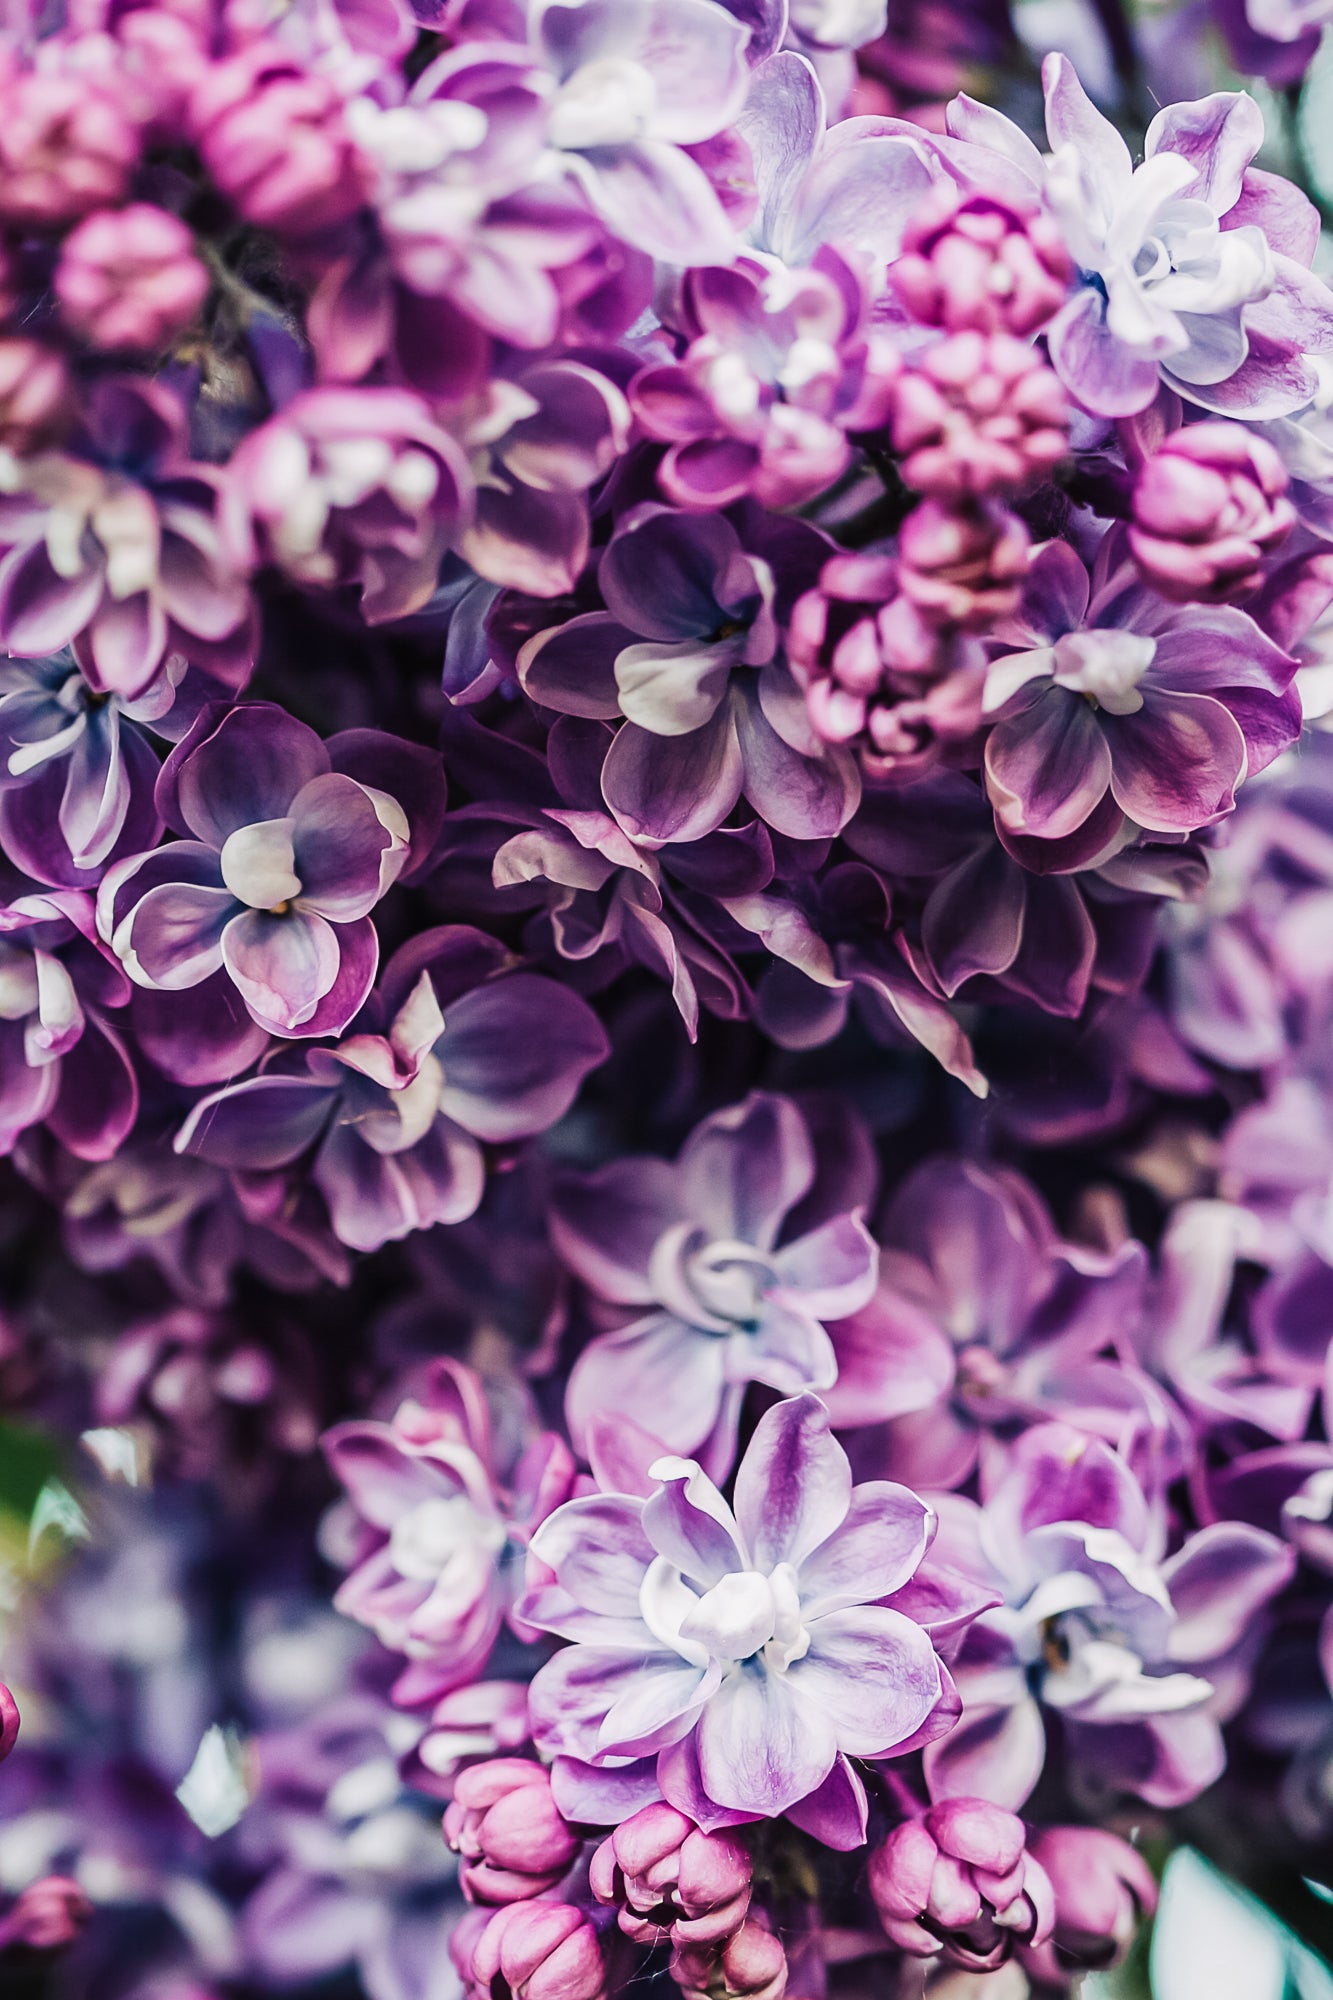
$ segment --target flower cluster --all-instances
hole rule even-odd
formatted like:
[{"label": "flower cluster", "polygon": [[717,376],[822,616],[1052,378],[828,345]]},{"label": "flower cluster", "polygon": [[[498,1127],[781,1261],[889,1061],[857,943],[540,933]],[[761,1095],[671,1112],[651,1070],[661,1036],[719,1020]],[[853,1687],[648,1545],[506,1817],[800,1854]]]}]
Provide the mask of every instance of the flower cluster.
[{"label": "flower cluster", "polygon": [[0,1958],[88,2000],[622,2000],[643,1988],[707,2000],[1061,2000],[1129,1954],[1184,1843],[1266,1894],[1279,1870],[1317,1943],[1333,1819],[1333,601],[1333,291],[1314,268],[1333,191],[1276,174],[1262,110],[1196,32],[1210,7],[1236,67],[1297,107],[1328,0],[1204,0],[1161,28],[1099,7],[1108,60],[1045,56],[1038,130],[1023,11],[992,0],[81,0],[9,10],[0,50],[0,1458],[0,1760]]}]

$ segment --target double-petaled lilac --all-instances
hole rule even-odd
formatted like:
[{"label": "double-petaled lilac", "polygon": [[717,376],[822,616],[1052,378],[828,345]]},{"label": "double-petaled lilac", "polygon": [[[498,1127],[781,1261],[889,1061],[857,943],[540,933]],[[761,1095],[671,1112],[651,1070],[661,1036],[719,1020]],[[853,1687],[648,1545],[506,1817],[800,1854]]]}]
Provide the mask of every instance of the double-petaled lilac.
[{"label": "double-petaled lilac", "polygon": [[1333,314],[1326,288],[1307,269],[1318,239],[1317,220],[1296,188],[1250,171],[1265,134],[1258,103],[1244,93],[1221,93],[1158,111],[1147,130],[1144,162],[1135,169],[1123,136],[1092,106],[1066,56],[1052,53],[1043,66],[1049,158],[1001,114],[960,97],[950,109],[951,132],[991,152],[991,172],[1020,197],[1041,198],[1059,225],[1080,280],[1048,330],[1051,363],[1076,399],[1099,416],[1126,416],[1147,408],[1163,379],[1197,406],[1253,420],[1288,415],[1311,399],[1316,377],[1310,355],[1333,347]]},{"label": "double-petaled lilac", "polygon": [[694,1461],[667,1455],[649,1467],[647,1497],[607,1491],[568,1502],[533,1537],[530,1564],[535,1584],[520,1608],[527,1622],[573,1641],[539,1671],[529,1691],[534,1740],[556,1759],[554,1782],[558,1801],[609,1779],[629,1760],[643,1760],[661,1795],[705,1830],[783,1815],[833,1847],[850,1850],[865,1839],[866,1793],[853,1761],[900,1755],[946,1730],[956,1710],[947,1674],[925,1629],[891,1601],[910,1584],[933,1537],[933,1512],[907,1489],[877,1482],[853,1488],[850,1466],[815,1396],[782,1401],[761,1419],[736,1474],[734,1510]]},{"label": "double-petaled lilac", "polygon": [[1044,1713],[1058,1717],[1068,1758],[1084,1779],[1167,1808],[1187,1802],[1218,1777],[1226,1761],[1219,1719],[1244,1697],[1245,1670],[1221,1675],[1228,1658],[1293,1572],[1293,1554],[1276,1536],[1233,1520],[1204,1527],[1164,1560],[1159,1519],[1128,1467],[1108,1446],[1056,1423],[1029,1430],[1019,1441],[984,1507],[955,1496],[943,1510],[939,1548],[945,1560],[1003,1594],[1002,1607],[982,1613],[969,1630],[954,1669],[965,1712],[948,1739],[926,1749],[927,1774],[933,1798],[982,1797],[1016,1810],[1032,1792],[1046,1759]]},{"label": "double-petaled lilac", "polygon": [[393,1698],[406,1707],[426,1703],[478,1677],[505,1623],[514,1624],[523,1549],[540,1523],[567,1497],[575,1473],[569,1450],[555,1434],[537,1430],[525,1398],[494,1422],[480,1378],[461,1364],[440,1360],[428,1366],[419,1395],[403,1400],[390,1421],[349,1420],[325,1434],[324,1448],[333,1472],[345,1489],[355,1526],[349,1572],[335,1599],[339,1609],[371,1628],[390,1651],[404,1657]]},{"label": "double-petaled lilac", "polygon": [[863,276],[832,245],[825,245],[805,270],[785,270],[745,257],[728,267],[687,271],[681,289],[688,344],[679,363],[649,363],[630,384],[630,401],[645,433],[669,446],[656,474],[662,491],[675,505],[712,511],[750,495],[767,507],[790,508],[809,502],[833,485],[853,458],[848,433],[876,431],[890,408],[896,357],[869,323]]},{"label": "double-petaled lilac", "polygon": [[798,591],[816,575],[829,544],[803,522],[745,517],[745,540],[725,514],[686,514],[646,501],[625,514],[599,563],[597,581],[607,610],[587,612],[534,635],[519,652],[519,677],[533,700],[560,712],[598,719],[625,718],[607,753],[601,779],[604,801],[627,834],[655,845],[696,839],[720,826],[743,793],[770,826],[795,838],[829,837],[845,824],[860,797],[857,773],[847,753],[827,747],[811,730],[799,692],[779,657],[779,620]]},{"label": "double-petaled lilac", "polygon": [[938,1803],[921,1816],[902,1821],[870,1856],[869,1890],[889,1939],[911,1957],[938,1957],[978,1972],[990,1972],[1007,1962],[1020,1945],[1041,1946],[1049,1936],[1055,1915],[1054,1895],[1043,1868],[1028,1850],[1025,1826],[1014,1814],[979,1799],[955,1798]]},{"label": "double-petaled lilac", "polygon": [[269,563],[307,590],[354,589],[361,616],[371,625],[405,616],[425,604],[435,591],[442,559],[471,519],[472,485],[465,458],[456,442],[434,422],[424,402],[407,389],[326,387],[305,391],[242,441],[228,465],[225,503],[229,546],[238,569]]},{"label": "double-petaled lilac", "polygon": [[30,657],[46,656],[77,640],[85,673],[97,690],[133,698],[147,689],[172,651],[199,662],[231,686],[243,683],[254,660],[253,608],[246,578],[223,547],[219,515],[220,474],[188,458],[185,411],[166,385],[135,377],[109,377],[92,384],[81,402],[80,425],[68,451],[49,451],[13,465],[4,477],[0,509],[0,638],[8,651]]},{"label": "double-petaled lilac", "polygon": [[486,1184],[483,1144],[509,1145],[548,1129],[568,1110],[586,1073],[606,1058],[608,1039],[585,999],[553,981],[515,968],[501,944],[466,925],[419,933],[390,961],[376,1004],[354,1033],[335,1046],[291,1054],[245,1082],[230,1085],[198,1102],[174,1142],[180,1151],[295,1192],[307,1179],[323,1198],[338,1240],[366,1252],[439,1222],[459,1222],[474,1213]]},{"label": "double-petaled lilac", "polygon": [[[719,1477],[731,1460],[742,1399],[750,1382],[760,1382],[787,1394],[830,1387],[837,1371],[825,1324],[865,1305],[875,1286],[878,1254],[858,1211],[839,1213],[820,1183],[819,1163],[807,1121],[790,1099],[759,1093],[699,1124],[673,1165],[658,1159],[616,1160],[586,1175],[566,1177],[552,1196],[551,1226],[558,1252],[595,1296],[624,1315],[620,1324],[594,1338],[573,1366],[566,1393],[566,1417],[577,1442],[602,1412],[617,1407],[672,1451],[704,1452]],[[787,1217],[800,1210],[799,1233],[787,1234]]]},{"label": "double-petaled lilac", "polygon": [[1002,841],[1021,860],[1042,870],[1085,866],[1120,844],[1126,821],[1151,833],[1182,836],[1214,823],[1232,810],[1238,786],[1294,741],[1300,727],[1299,700],[1291,685],[1296,666],[1245,613],[1231,606],[1176,608],[1144,587],[1114,530],[1102,546],[1091,586],[1082,561],[1065,542],[1050,542],[1034,558],[1021,614],[1004,633],[1004,643],[1025,648],[995,657],[987,676],[984,711],[994,721],[984,749],[986,782]]},{"label": "double-petaled lilac", "polygon": [[129,995],[124,976],[97,941],[90,899],[77,890],[23,895],[0,910],[0,1152],[10,1153],[21,1133],[42,1122],[79,1160],[104,1161],[114,1156],[134,1124],[140,1095],[133,1062],[105,1011],[122,1009]]},{"label": "double-petaled lilac", "polygon": [[225,970],[254,1021],[278,1036],[314,1036],[340,1033],[365,1001],[378,967],[378,941],[370,913],[411,859],[412,829],[403,806],[386,792],[335,769],[330,751],[307,726],[268,704],[245,703],[229,709],[207,708],[164,766],[157,787],[157,809],[181,839],[117,864],[102,881],[98,902],[100,931],[136,984],[160,991],[184,991]]},{"label": "double-petaled lilac", "polygon": [[1287,496],[1289,479],[1278,453],[1269,442],[1236,423],[1212,421],[1186,427],[1169,435],[1141,468],[1133,489],[1129,547],[1143,576],[1160,594],[1177,602],[1225,603],[1251,596],[1259,588],[1263,561],[1283,544],[1296,522],[1296,511]]}]

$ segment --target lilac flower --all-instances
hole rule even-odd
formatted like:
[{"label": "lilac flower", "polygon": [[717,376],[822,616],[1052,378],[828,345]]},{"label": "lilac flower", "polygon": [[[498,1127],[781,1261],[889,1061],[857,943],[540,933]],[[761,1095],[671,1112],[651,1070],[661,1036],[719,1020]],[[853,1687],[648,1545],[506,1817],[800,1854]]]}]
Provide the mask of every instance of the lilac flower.
[{"label": "lilac flower", "polygon": [[178,218],[148,203],[137,203],[119,211],[101,210],[87,217],[65,241],[54,284],[65,321],[95,347],[113,352],[125,350],[153,353],[167,345],[190,324],[209,291],[209,274],[194,252],[192,234]]},{"label": "lilac flower", "polygon": [[1244,93],[1222,94],[1158,111],[1147,131],[1144,163],[1135,170],[1125,140],[1091,105],[1066,57],[1052,54],[1043,66],[1050,162],[1004,117],[960,97],[950,112],[954,135],[998,156],[989,169],[1018,193],[1043,194],[1084,280],[1050,326],[1051,360],[1072,394],[1099,416],[1125,416],[1147,408],[1161,379],[1204,408],[1254,419],[1285,415],[1309,400],[1315,375],[1306,354],[1326,351],[1333,336],[1333,317],[1326,288],[1307,271],[1317,233],[1302,196],[1288,184],[1272,184],[1249,168],[1265,137],[1260,107]]},{"label": "lilac flower", "polygon": [[72,890],[22,896],[0,911],[0,1152],[10,1153],[21,1133],[43,1122],[78,1159],[97,1161],[112,1158],[134,1124],[139,1102],[138,1082],[128,1051],[104,1011],[124,1007],[129,991],[122,974],[97,942],[90,899]]},{"label": "lilac flower", "polygon": [[687,150],[711,140],[734,122],[745,101],[750,76],[745,58],[751,31],[729,10],[711,0],[539,0],[533,9],[534,45],[555,76],[546,137],[567,170],[575,176],[615,233],[673,263],[727,262],[734,245],[733,231],[707,176]]},{"label": "lilac flower", "polygon": [[781,1403],[762,1418],[737,1473],[734,1512],[695,1462],[668,1456],[655,1461],[646,1498],[608,1491],[568,1502],[537,1532],[532,1553],[539,1581],[522,1605],[528,1622],[574,1641],[537,1673],[530,1695],[535,1740],[556,1762],[556,1795],[575,1795],[582,1765],[591,1781],[629,1759],[653,1759],[660,1793],[705,1830],[782,1814],[837,1848],[864,1840],[865,1788],[850,1759],[898,1755],[949,1727],[949,1678],[922,1626],[891,1606],[894,1594],[909,1584],[930,1542],[934,1522],[927,1506],[904,1488],[874,1484],[853,1490],[847,1458],[830,1435],[824,1406],[809,1395]]},{"label": "lilac flower", "polygon": [[208,173],[248,222],[298,238],[346,219],[360,206],[368,190],[369,172],[346,128],[342,100],[332,80],[292,60],[277,42],[259,40],[204,72],[188,106],[190,131]]},{"label": "lilac flower", "polygon": [[585,614],[528,640],[518,659],[522,684],[534,700],[561,712],[596,718],[626,716],[607,754],[601,782],[605,801],[624,832],[655,844],[696,839],[720,826],[743,792],[771,827],[797,838],[828,837],[851,817],[859,791],[851,760],[813,736],[793,682],[778,660],[778,622],[784,607],[816,570],[827,548],[822,538],[802,524],[768,517],[749,522],[748,549],[725,516],[685,514],[648,502],[623,517],[598,567],[598,582],[607,610]]},{"label": "lilac flower", "polygon": [[1225,1763],[1219,1720],[1226,1658],[1292,1573],[1293,1557],[1277,1538],[1240,1523],[1222,1522],[1200,1530],[1165,1562],[1152,1512],[1130,1470],[1105,1445],[1052,1423],[1030,1431],[1014,1446],[1009,1466],[983,1507],[957,1497],[949,1503],[940,1540],[946,1559],[1004,1592],[1003,1608],[981,1614],[966,1639],[955,1669],[965,1714],[949,1739],[927,1749],[927,1770],[934,1798],[981,1796],[1016,1809],[1037,1782],[1045,1755],[1045,1716],[1058,1717],[1071,1765],[1085,1784],[1132,1793],[1161,1808],[1185,1803],[1213,1781]]},{"label": "lilac flower", "polygon": [[513,2000],[605,2000],[609,1985],[597,1932],[585,1914],[575,1905],[544,1899],[510,1904],[494,1912],[475,1939],[461,1928],[454,1945],[454,1960],[469,2000],[492,2000],[499,1994],[513,1995]]},{"label": "lilac flower", "polygon": [[[341,739],[328,748],[306,726],[269,704],[246,703],[230,709],[207,708],[164,766],[156,787],[158,811],[183,839],[115,865],[99,890],[99,928],[136,984],[161,991],[189,990],[224,969],[256,1023],[281,1037],[340,1033],[362,1005],[375,978],[379,945],[369,913],[412,858],[412,827],[401,803],[389,793],[332,767]],[[392,739],[383,739],[390,755],[386,775],[393,779]]]},{"label": "lilac flower", "polygon": [[543,1520],[570,1492],[574,1468],[567,1447],[551,1432],[536,1432],[529,1409],[497,1413],[508,1420],[497,1434],[480,1378],[459,1364],[440,1360],[429,1367],[419,1395],[401,1402],[391,1421],[351,1420],[326,1433],[324,1446],[331,1468],[346,1490],[353,1523],[349,1572],[335,1599],[338,1609],[374,1630],[381,1643],[406,1658],[394,1687],[394,1700],[407,1707],[433,1701],[478,1677],[505,1622],[515,1626],[516,1556]]},{"label": "lilac flower", "polygon": [[1058,1411],[1068,1424],[1121,1446],[1148,1470],[1182,1423],[1150,1383],[1124,1360],[1143,1302],[1148,1263],[1141,1245],[1130,1241],[1110,1255],[1061,1241],[1037,1191],[1017,1173],[939,1156],[916,1167],[891,1200],[883,1222],[879,1291],[867,1307],[832,1329],[840,1374],[827,1399],[835,1423],[848,1427],[885,1422],[880,1448],[856,1438],[853,1448],[862,1462],[871,1455],[892,1475],[922,1490],[962,1486],[972,1473],[989,1432],[1039,1422]]},{"label": "lilac flower", "polygon": [[[268,1063],[259,1075],[199,1100],[175,1139],[176,1150],[267,1181],[279,1212],[307,1178],[323,1198],[338,1240],[367,1251],[436,1223],[462,1221],[476,1210],[486,1181],[482,1143],[507,1145],[547,1129],[567,1111],[584,1076],[608,1054],[605,1033],[582,997],[538,975],[512,970],[503,947],[467,926],[453,926],[414,937],[386,968],[381,1002],[359,1030],[331,1049],[316,1049]],[[380,1011],[387,1016],[387,1031],[373,1031]]]},{"label": "lilac flower", "polygon": [[106,378],[95,384],[84,399],[77,455],[51,451],[12,467],[0,503],[0,632],[7,650],[28,657],[45,657],[78,639],[85,673],[98,691],[136,698],[153,682],[170,652],[181,652],[234,686],[244,682],[253,660],[252,609],[248,585],[224,554],[218,519],[218,474],[186,457],[185,414],[165,385],[136,378]]},{"label": "lilac flower", "polygon": [[855,267],[831,246],[822,246],[806,271],[775,271],[748,257],[725,269],[693,270],[684,276],[682,298],[689,343],[679,363],[650,363],[630,384],[631,403],[646,434],[670,446],[657,472],[662,492],[675,505],[704,509],[721,508],[749,495],[767,507],[789,508],[808,502],[835,483],[853,457],[847,433],[877,430],[887,412],[893,380],[893,353],[868,321],[864,282]]},{"label": "lilac flower", "polygon": [[1048,1937],[1056,1915],[1052,1888],[1039,1861],[1027,1851],[1025,1827],[1015,1816],[981,1800],[954,1798],[933,1806],[923,1817],[901,1821],[870,1857],[870,1890],[889,1937],[911,1956],[937,1957],[987,1973],[1009,1960],[1018,1945],[1040,1946]]},{"label": "lilac flower", "polygon": [[1230,813],[1238,786],[1292,742],[1299,728],[1299,702],[1290,685],[1295,665],[1239,610],[1229,607],[1174,609],[1141,587],[1132,570],[1118,561],[1122,546],[1114,532],[1103,546],[1091,590],[1082,564],[1066,543],[1051,542],[1035,557],[1021,616],[1005,633],[1006,642],[1030,648],[994,659],[986,681],[985,710],[994,720],[985,751],[986,781],[1001,839],[1017,858],[1042,870],[1085,866],[1116,849],[1126,820],[1151,832],[1183,836]]},{"label": "lilac flower", "polygon": [[425,404],[405,389],[329,387],[307,391],[244,439],[230,462],[227,491],[228,544],[242,570],[267,561],[306,589],[356,588],[362,616],[372,625],[407,615],[421,608],[434,592],[443,556],[471,517],[471,480],[456,441],[434,423]]},{"label": "lilac flower", "polygon": [[[740,1406],[749,1383],[758,1381],[787,1394],[830,1387],[837,1371],[824,1322],[843,1317],[865,1303],[876,1283],[877,1252],[858,1211],[839,1213],[817,1181],[818,1162],[808,1123],[791,1100],[759,1092],[698,1125],[673,1166],[656,1159],[622,1159],[556,1186],[550,1223],[560,1256],[597,1297],[635,1317],[597,1336],[577,1359],[566,1392],[566,1416],[577,1444],[601,1412],[618,1408],[672,1451],[699,1452],[721,1477],[733,1454]],[[787,1217],[800,1208],[801,1233],[785,1236]]]},{"label": "lilac flower", "polygon": [[445,1838],[452,1849],[464,1857],[459,1879],[469,1900],[485,1905],[499,1905],[524,1900],[554,1888],[568,1872],[579,1850],[579,1837],[562,1818],[551,1797],[549,1773],[539,1764],[527,1759],[498,1758],[459,1772],[452,1801],[444,1816]]},{"label": "lilac flower", "polygon": [[1295,511],[1287,497],[1288,476],[1275,449],[1237,424],[1216,422],[1193,425],[1169,435],[1140,471],[1134,490],[1130,548],[1146,580],[1165,596],[1180,602],[1235,602],[1254,593],[1260,584],[1262,559],[1281,545],[1295,523]]},{"label": "lilac flower", "polygon": [[68,222],[122,197],[139,152],[139,136],[113,93],[84,72],[15,68],[7,72],[0,95],[0,210],[8,224],[50,226]]},{"label": "lilac flower", "polygon": [[753,1859],[739,1837],[725,1830],[705,1834],[685,1815],[663,1801],[646,1806],[626,1820],[599,1846],[590,1864],[589,1881],[600,1902],[617,1906],[617,1925],[628,1936],[640,1943],[717,1944],[736,1934],[744,1922],[751,1903]]}]

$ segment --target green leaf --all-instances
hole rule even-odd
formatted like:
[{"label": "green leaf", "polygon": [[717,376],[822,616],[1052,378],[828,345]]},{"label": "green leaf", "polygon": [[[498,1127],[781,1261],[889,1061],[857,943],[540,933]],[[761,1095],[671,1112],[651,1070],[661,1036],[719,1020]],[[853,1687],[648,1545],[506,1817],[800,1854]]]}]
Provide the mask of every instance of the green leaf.
[{"label": "green leaf", "polygon": [[1194,1850],[1184,1846],[1170,1857],[1163,1876],[1160,1906],[1153,1930],[1150,1958],[1153,2000],[1219,2000],[1234,1995],[1245,2000],[1333,2000],[1333,1974],[1263,1903],[1225,1877]]}]

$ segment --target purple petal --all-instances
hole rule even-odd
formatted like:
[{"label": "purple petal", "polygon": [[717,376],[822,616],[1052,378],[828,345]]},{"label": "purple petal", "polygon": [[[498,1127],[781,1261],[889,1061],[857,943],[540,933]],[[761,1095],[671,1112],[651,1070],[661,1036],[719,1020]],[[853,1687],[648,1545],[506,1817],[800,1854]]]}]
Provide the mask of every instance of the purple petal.
[{"label": "purple petal", "polygon": [[126,968],[141,983],[173,991],[197,985],[219,969],[224,959],[223,937],[229,922],[234,919],[237,905],[229,890],[186,883],[164,883],[145,894],[114,933],[114,945]]},{"label": "purple petal", "polygon": [[714,1114],[700,1125],[683,1147],[679,1162],[683,1207],[715,1236],[772,1250],[786,1215],[809,1190],[815,1175],[815,1158],[803,1117],[791,1100],[757,1091],[742,1103]]},{"label": "purple petal", "polygon": [[254,822],[281,819],[302,786],[328,769],[328,756],[316,733],[273,704],[245,703],[221,712],[207,711],[167,761],[159,782],[158,805],[164,819],[219,849],[233,830]]},{"label": "purple petal", "polygon": [[725,1342],[712,1335],[699,1333],[669,1313],[658,1313],[615,1333],[601,1335],[585,1349],[573,1366],[566,1392],[564,1415],[577,1445],[595,1416],[615,1408],[633,1419],[672,1452],[693,1453],[704,1443],[717,1417],[723,1397]]},{"label": "purple petal", "polygon": [[840,1750],[851,1757],[883,1756],[915,1736],[935,1710],[943,1691],[940,1664],[927,1634],[901,1614],[875,1605],[862,1604],[815,1618],[808,1625],[811,1643],[808,1652],[788,1669],[788,1677],[800,1695],[832,1718]]},{"label": "purple petal", "polygon": [[676,1168],[654,1157],[612,1161],[589,1174],[567,1178],[557,1185],[551,1200],[550,1223],[553,1240],[560,1255],[578,1277],[602,1297],[622,1305],[647,1305],[655,1296],[647,1273],[654,1244],[667,1229],[682,1219]]},{"label": "purple petal", "polygon": [[698,1725],[697,1740],[701,1777],[708,1796],[727,1808],[773,1817],[817,1789],[827,1777],[838,1753],[837,1727],[831,1715],[820,1705],[799,1695],[793,1670],[783,1675],[748,1662],[729,1675],[709,1702]]},{"label": "purple petal", "polygon": [[1216,92],[1205,98],[1173,104],[1157,112],[1149,126],[1144,145],[1145,158],[1151,159],[1158,151],[1178,154],[1195,164],[1197,178],[1182,191],[1182,198],[1202,200],[1219,217],[1228,213],[1240,198],[1247,169],[1264,142],[1264,117],[1256,101],[1245,92]]},{"label": "purple petal", "polygon": [[603,765],[602,782],[604,799],[620,825],[632,836],[654,844],[694,841],[718,828],[738,801],[745,773],[732,703],[724,703],[705,726],[682,736],[662,737],[626,722],[617,732]]},{"label": "purple petal", "polygon": [[1079,829],[1102,801],[1112,778],[1112,757],[1104,730],[1105,718],[1079,694],[1052,686],[1026,711],[996,724],[986,743],[985,764],[988,791],[1000,822],[1014,832],[1056,840]]},{"label": "purple petal", "polygon": [[332,989],[341,963],[338,934],[323,917],[295,909],[281,916],[258,910],[246,910],[232,918],[221,934],[221,958],[255,1018],[282,1035],[298,1032],[311,1021],[320,1000]]},{"label": "purple petal", "polygon": [[1203,1528],[1162,1569],[1176,1614],[1168,1642],[1168,1657],[1174,1662],[1199,1667],[1220,1657],[1243,1638],[1265,1606],[1285,1587],[1295,1569],[1295,1552],[1273,1536],[1242,1522],[1226,1521]]},{"label": "purple petal", "polygon": [[274,1169],[294,1162],[319,1138],[337,1101],[337,1092],[308,1078],[266,1076],[235,1085],[199,1100],[175,1139],[175,1151],[210,1160],[217,1165],[249,1171]]},{"label": "purple petal", "polygon": [[538,975],[518,973],[479,987],[447,1004],[445,1033],[437,1047],[445,1071],[440,1107],[468,1131],[489,1142],[503,1142],[545,1131],[566,1113],[587,1073],[605,1059],[610,1048],[600,1023],[583,997]]},{"label": "purple petal", "polygon": [[878,1272],[879,1250],[859,1216],[845,1215],[832,1218],[816,1230],[779,1250],[774,1266],[783,1292],[793,1294],[801,1309],[820,1321],[844,1317],[864,1307],[874,1293]]},{"label": "purple petal", "polygon": [[761,1418],[736,1476],[734,1513],[755,1567],[769,1573],[781,1561],[798,1567],[847,1519],[853,1484],[846,1454],[831,1434],[827,1410],[815,1396],[805,1394],[780,1403]]},{"label": "purple petal", "polygon": [[293,857],[303,905],[337,924],[349,923],[368,914],[382,894],[407,858],[408,822],[394,800],[375,801],[356,780],[332,771],[307,783],[293,800],[291,820]]},{"label": "purple petal", "polygon": [[1102,715],[1101,720],[1111,764],[1111,791],[1122,810],[1141,825],[1157,832],[1187,832],[1209,824],[1233,807],[1236,788],[1247,770],[1245,741],[1238,724],[1221,703],[1205,695],[1177,694],[1145,689],[1143,706],[1135,715]]},{"label": "purple petal", "polygon": [[856,1486],[845,1521],[800,1565],[799,1582],[804,1620],[821,1619],[834,1611],[888,1597],[904,1587],[918,1568],[934,1533],[934,1517],[929,1507],[907,1488],[879,1480]]}]

